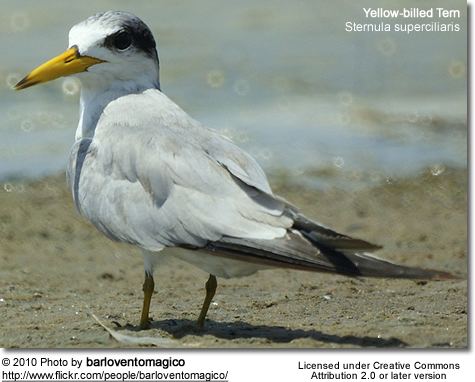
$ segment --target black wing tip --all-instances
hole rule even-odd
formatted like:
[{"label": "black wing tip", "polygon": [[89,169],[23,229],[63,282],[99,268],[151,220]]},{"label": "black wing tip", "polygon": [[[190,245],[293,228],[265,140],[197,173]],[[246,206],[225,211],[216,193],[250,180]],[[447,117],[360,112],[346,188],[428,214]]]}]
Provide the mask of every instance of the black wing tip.
[{"label": "black wing tip", "polygon": [[365,244],[366,244],[368,250],[375,251],[383,249],[385,247],[382,245],[372,243],[362,240],[361,241]]},{"label": "black wing tip", "polygon": [[431,269],[419,268],[414,267],[398,266],[399,270],[392,274],[391,270],[385,275],[384,273],[380,276],[385,277],[393,278],[410,279],[424,281],[441,281],[458,280],[462,280],[463,277],[449,272]]},{"label": "black wing tip", "polygon": [[[342,264],[343,259],[346,263],[342,270],[357,274],[363,277],[390,278],[408,279],[433,281],[438,280],[460,280],[464,278],[460,275],[445,271],[434,269],[408,266],[391,262],[391,261],[374,256],[369,253],[347,253],[343,255],[334,251],[331,257],[336,263],[337,266]],[[355,267],[347,267],[348,261]]]},{"label": "black wing tip", "polygon": [[[370,251],[368,252],[380,250],[385,246],[378,244],[372,243],[365,240],[353,237],[342,235],[342,239],[343,238],[348,241],[346,243],[342,242],[335,246],[335,249],[340,250],[344,250],[346,249],[351,250]],[[332,243],[328,241],[328,245]]]}]

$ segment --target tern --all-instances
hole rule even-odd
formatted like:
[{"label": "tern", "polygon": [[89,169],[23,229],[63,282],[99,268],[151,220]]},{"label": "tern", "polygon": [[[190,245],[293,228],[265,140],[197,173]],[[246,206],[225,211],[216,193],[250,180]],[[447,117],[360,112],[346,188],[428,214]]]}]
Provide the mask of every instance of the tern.
[{"label": "tern", "polygon": [[69,33],[69,49],[33,70],[14,87],[19,90],[64,76],[75,75],[81,81],[80,116],[67,171],[68,182],[77,211],[110,239],[139,246],[144,254],[145,280],[143,286],[144,297],[140,325],[141,329],[150,327],[149,311],[154,285],[153,273],[159,254],[163,250],[210,273],[205,286],[206,294],[197,323],[201,328],[217,287],[217,277],[229,278],[250,275],[261,269],[278,267],[353,276],[427,279],[441,279],[452,278],[448,272],[402,266],[376,257],[372,253],[382,247],[337,232],[309,218],[281,197],[274,195],[264,172],[254,159],[230,140],[193,119],[161,91],[159,75],[159,60],[155,40],[148,26],[134,14],[118,11],[109,11],[94,15],[72,27]]}]

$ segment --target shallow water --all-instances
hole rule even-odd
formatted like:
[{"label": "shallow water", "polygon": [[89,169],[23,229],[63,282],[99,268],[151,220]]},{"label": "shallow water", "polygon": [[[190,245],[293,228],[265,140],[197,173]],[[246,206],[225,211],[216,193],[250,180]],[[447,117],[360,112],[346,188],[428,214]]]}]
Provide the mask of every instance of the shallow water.
[{"label": "shallow water", "polygon": [[[0,63],[0,179],[44,175],[64,169],[77,123],[79,85],[70,79],[63,79],[20,92],[13,92],[9,87],[32,68],[66,48],[68,28],[95,12],[111,9],[129,10],[143,18],[155,34],[160,48],[161,80],[163,90],[195,118],[228,135],[254,155],[266,170],[284,169],[297,178],[307,169],[327,169],[374,173],[383,178],[403,176],[430,166],[435,172],[447,166],[466,166],[467,157],[466,96],[466,4],[461,1],[451,1],[451,7],[462,9],[462,19],[454,20],[462,25],[462,32],[405,34],[389,33],[350,33],[343,31],[346,20],[363,22],[362,2],[346,1],[245,1],[224,3],[217,1],[140,1],[131,6],[127,1],[96,1],[93,6],[61,1],[46,0],[41,2],[31,1],[1,2],[0,41],[4,54]],[[411,1],[379,1],[372,6],[392,7],[413,6]],[[417,6],[424,8],[445,5],[443,1],[420,1]]]}]

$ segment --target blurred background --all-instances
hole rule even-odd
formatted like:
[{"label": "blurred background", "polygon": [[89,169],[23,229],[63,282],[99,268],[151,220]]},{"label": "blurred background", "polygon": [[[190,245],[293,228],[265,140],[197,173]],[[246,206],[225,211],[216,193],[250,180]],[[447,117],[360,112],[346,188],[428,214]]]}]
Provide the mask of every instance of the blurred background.
[{"label": "blurred background", "polygon": [[[467,157],[466,2],[452,0],[449,7],[462,10],[462,19],[433,20],[460,23],[461,32],[431,33],[345,33],[345,21],[365,22],[363,7],[376,5],[359,1],[255,1],[223,2],[218,0],[184,1],[116,1],[98,0],[93,3],[67,2],[56,0],[2,2],[0,20],[0,43],[4,53],[0,62],[0,181],[16,178],[37,177],[64,170],[77,126],[80,84],[70,77],[20,92],[11,91],[11,87],[30,70],[66,48],[68,32],[71,26],[97,12],[111,9],[128,10],[138,15],[149,25],[158,41],[163,91],[197,120],[228,135],[238,144],[251,152],[267,171],[284,173],[295,182],[304,181],[318,187],[359,187],[413,174],[428,168],[437,176],[447,167],[466,167]],[[377,7],[414,7],[413,1],[377,1]],[[426,8],[448,5],[446,1],[417,1],[417,7]]]}]

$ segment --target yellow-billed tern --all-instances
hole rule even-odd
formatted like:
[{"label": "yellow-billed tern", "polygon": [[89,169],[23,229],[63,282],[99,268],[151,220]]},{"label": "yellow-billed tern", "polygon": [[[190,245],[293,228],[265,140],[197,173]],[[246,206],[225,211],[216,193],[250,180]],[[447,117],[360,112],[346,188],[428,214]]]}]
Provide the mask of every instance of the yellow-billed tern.
[{"label": "yellow-billed tern", "polygon": [[336,232],[306,217],[295,207],[273,194],[263,170],[252,157],[223,136],[195,121],[160,90],[159,61],[154,38],[148,27],[138,18],[130,13],[109,11],[95,15],[74,26],[69,32],[69,48],[63,53],[35,69],[16,85],[16,89],[22,89],[63,76],[75,75],[81,80],[80,117],[68,169],[69,184],[78,211],[107,236],[114,240],[133,244],[143,249],[145,267],[144,300],[140,325],[144,328],[149,325],[149,305],[154,288],[153,267],[159,252],[167,248],[186,248],[173,254],[203,269],[210,274],[206,287],[206,297],[197,323],[202,326],[217,285],[216,278],[249,275],[263,268],[278,267],[361,276],[412,278],[449,278],[448,273],[401,266],[375,257],[369,253],[381,247]]}]

